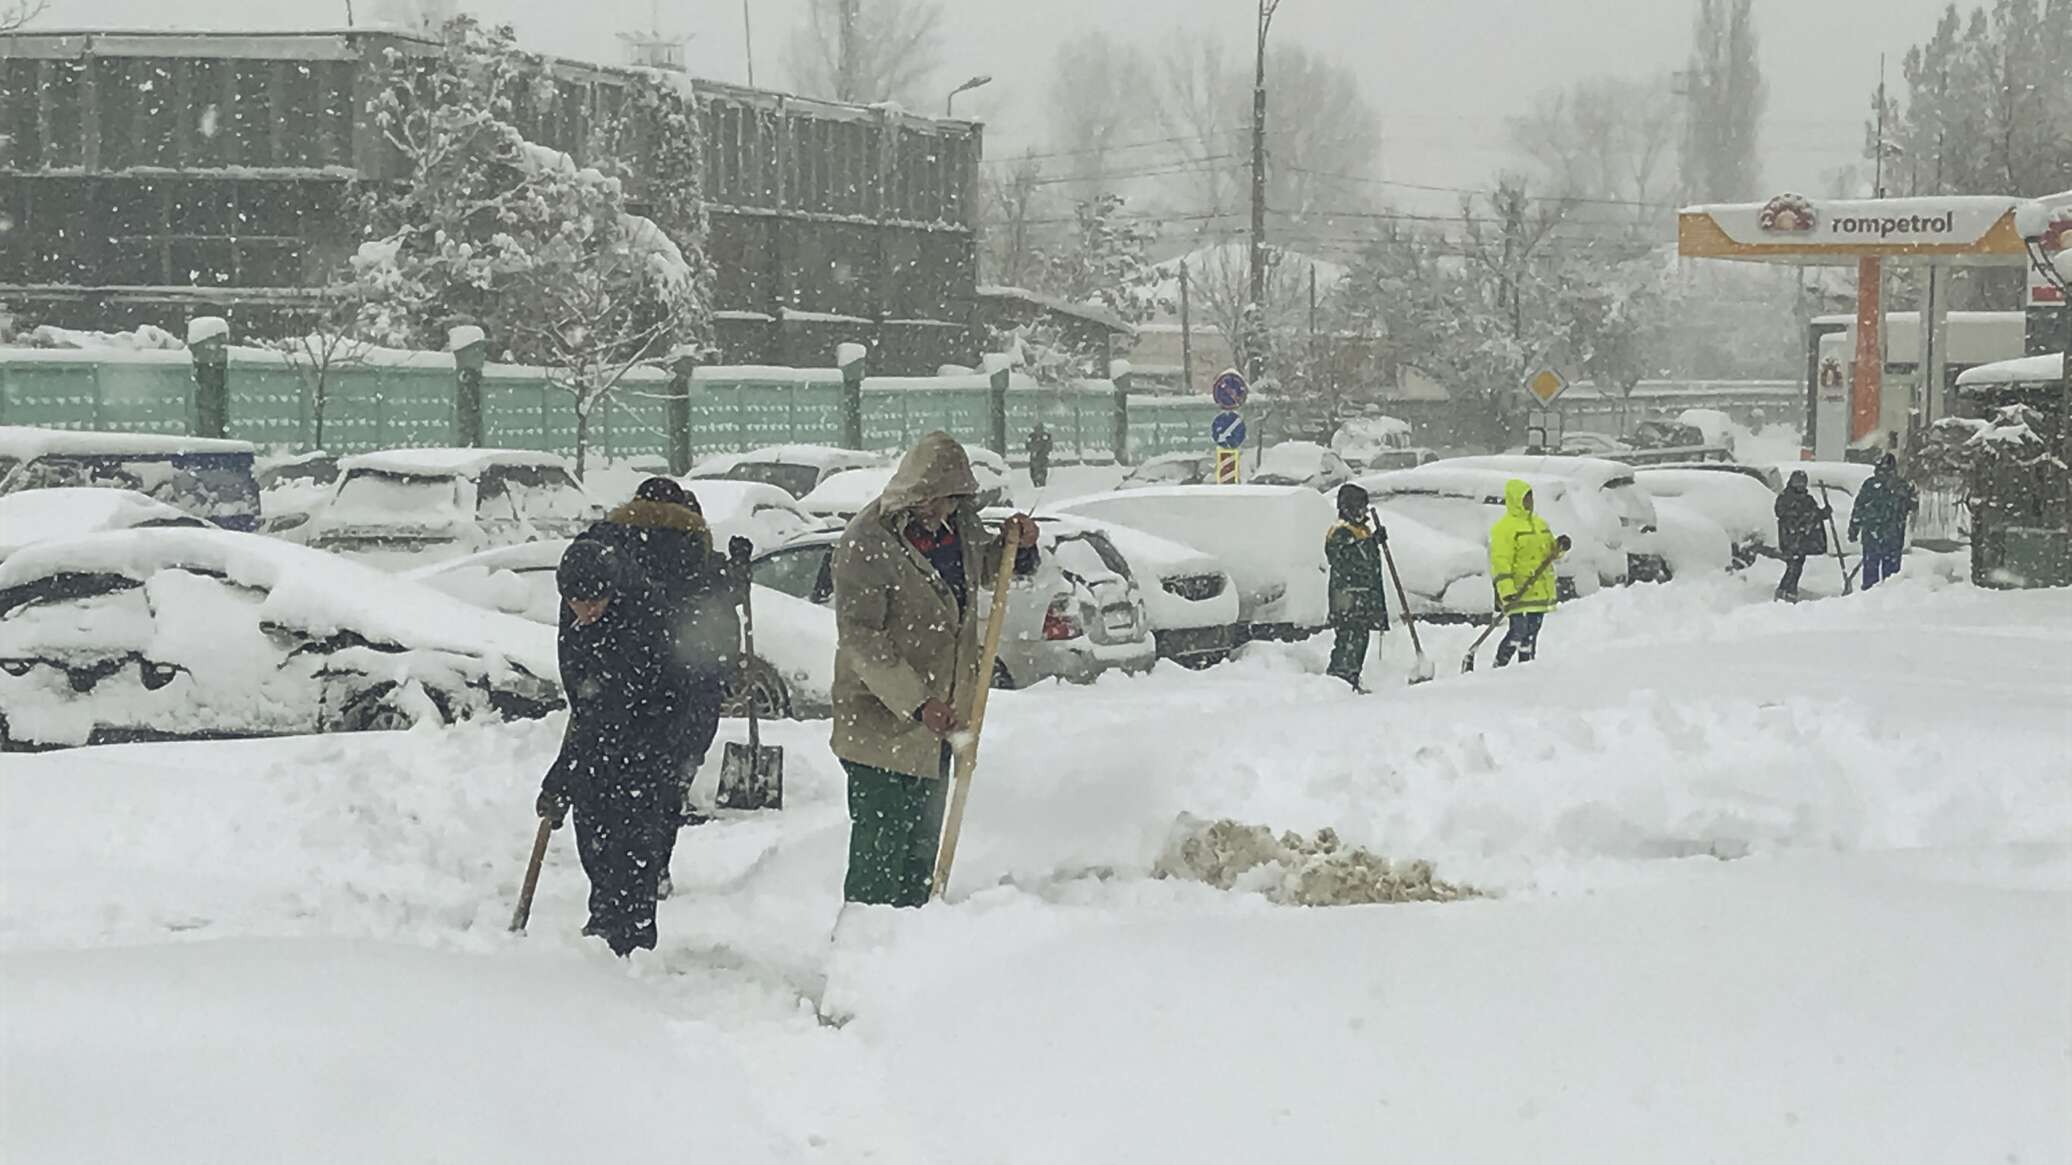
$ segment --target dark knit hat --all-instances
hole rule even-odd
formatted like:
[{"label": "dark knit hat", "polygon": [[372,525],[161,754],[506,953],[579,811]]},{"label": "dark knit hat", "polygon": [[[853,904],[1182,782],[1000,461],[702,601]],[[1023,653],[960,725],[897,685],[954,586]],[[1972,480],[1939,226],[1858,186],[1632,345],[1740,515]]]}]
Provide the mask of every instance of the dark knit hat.
[{"label": "dark knit hat", "polygon": [[656,476],[644,480],[637,489],[635,495],[637,499],[680,505],[689,505],[686,492],[680,483],[670,477]]},{"label": "dark knit hat", "polygon": [[1345,483],[1339,489],[1337,495],[1337,512],[1343,517],[1357,517],[1364,516],[1370,504],[1370,495],[1364,488],[1354,483]]},{"label": "dark knit hat", "polygon": [[609,545],[590,539],[578,539],[569,546],[557,569],[557,584],[563,599],[591,601],[607,597],[618,588],[620,569],[616,551]]}]

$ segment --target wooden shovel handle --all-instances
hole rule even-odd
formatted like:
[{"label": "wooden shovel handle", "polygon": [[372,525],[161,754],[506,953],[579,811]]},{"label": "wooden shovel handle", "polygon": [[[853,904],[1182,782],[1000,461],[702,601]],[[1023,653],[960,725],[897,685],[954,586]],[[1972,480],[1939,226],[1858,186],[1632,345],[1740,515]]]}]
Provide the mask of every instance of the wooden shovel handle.
[{"label": "wooden shovel handle", "polygon": [[956,749],[953,784],[931,887],[931,898],[940,897],[946,888],[956,852],[969,787],[975,766],[980,735],[987,708],[993,673],[1019,546],[1017,526],[1009,524],[1004,531],[1002,557],[993,588],[993,599],[982,648],[976,689],[963,747]]},{"label": "wooden shovel handle", "polygon": [[510,927],[512,932],[523,932],[527,925],[544,857],[554,826],[552,819],[542,817],[539,823],[519,896]]}]

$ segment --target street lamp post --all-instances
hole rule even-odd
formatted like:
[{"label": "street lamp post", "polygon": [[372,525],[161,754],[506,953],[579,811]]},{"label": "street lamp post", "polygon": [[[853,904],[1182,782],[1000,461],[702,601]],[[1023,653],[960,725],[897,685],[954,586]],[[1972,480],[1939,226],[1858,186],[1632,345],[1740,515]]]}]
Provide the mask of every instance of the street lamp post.
[{"label": "street lamp post", "polygon": [[975,75],[953,89],[947,94],[945,102],[945,117],[953,116],[954,99],[958,94],[978,88],[988,84],[993,80],[989,75]]}]

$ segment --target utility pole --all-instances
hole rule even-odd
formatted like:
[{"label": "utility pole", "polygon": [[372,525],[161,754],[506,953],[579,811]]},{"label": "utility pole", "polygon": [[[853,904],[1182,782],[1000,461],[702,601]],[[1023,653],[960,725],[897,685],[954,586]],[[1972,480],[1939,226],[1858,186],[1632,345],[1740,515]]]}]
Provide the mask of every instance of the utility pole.
[{"label": "utility pole", "polygon": [[[1307,379],[1311,381],[1310,389],[1322,395],[1322,380],[1317,349],[1317,281],[1315,264],[1311,263],[1308,274],[1308,326],[1309,334]],[[1334,393],[1326,397],[1326,425],[1335,431],[1337,416],[1336,399]]]},{"label": "utility pole", "polygon": [[857,42],[861,0],[839,0],[838,48],[836,89],[838,101],[855,102],[859,100],[859,46]]},{"label": "utility pole", "polygon": [[1183,258],[1179,265],[1179,304],[1182,352],[1183,392],[1193,391],[1191,351],[1190,281],[1187,261]]},{"label": "utility pole", "polygon": [[[1252,128],[1251,219],[1248,296],[1258,312],[1259,323],[1263,326],[1263,302],[1265,295],[1266,174],[1265,170],[1266,88],[1266,43],[1270,25],[1281,0],[1258,0],[1256,33]],[[1260,374],[1260,355],[1255,338],[1248,343],[1251,367],[1246,372],[1256,380]]]},{"label": "utility pole", "polygon": [[1883,170],[1886,151],[1885,128],[1886,101],[1886,55],[1881,53],[1880,58],[1879,83],[1877,92],[1878,114],[1876,130],[1874,181],[1874,198],[1883,199],[1886,195],[1883,176]]},{"label": "utility pole", "polygon": [[748,0],[742,0],[744,43],[744,50],[747,78],[747,85],[751,88],[755,87],[752,30],[752,19]]}]

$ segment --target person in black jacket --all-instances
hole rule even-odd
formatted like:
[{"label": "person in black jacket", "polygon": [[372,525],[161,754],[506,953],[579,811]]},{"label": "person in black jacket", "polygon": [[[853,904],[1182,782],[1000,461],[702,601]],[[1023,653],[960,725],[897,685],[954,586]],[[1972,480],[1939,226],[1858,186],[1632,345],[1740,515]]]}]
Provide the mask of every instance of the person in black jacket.
[{"label": "person in black jacket", "polygon": [[670,642],[671,681],[681,713],[676,753],[685,787],[694,779],[716,735],[720,713],[740,666],[740,624],[737,611],[747,580],[752,543],[738,536],[730,540],[726,560],[714,553],[711,533],[693,495],[672,479],[657,476],[642,483],[633,500],[617,508],[579,537],[608,543],[636,562],[657,592]]},{"label": "person in black jacket", "polygon": [[1794,601],[1798,600],[1798,588],[1807,557],[1827,554],[1828,547],[1824,522],[1832,516],[1831,508],[1813,498],[1808,489],[1808,475],[1803,470],[1792,472],[1786,487],[1776,498],[1774,510],[1778,525],[1778,549],[1787,564],[1775,594],[1777,600]]},{"label": "person in black jacket", "polygon": [[557,827],[573,807],[579,856],[591,884],[586,934],[602,937],[617,955],[655,946],[657,888],[681,815],[682,788],[677,776],[679,704],[660,594],[634,559],[599,539],[578,539],[567,549],[556,573],[562,602],[558,634],[559,662],[570,715],[560,752],[543,781],[536,811]]}]

